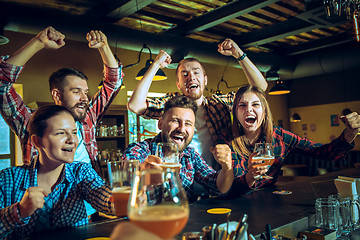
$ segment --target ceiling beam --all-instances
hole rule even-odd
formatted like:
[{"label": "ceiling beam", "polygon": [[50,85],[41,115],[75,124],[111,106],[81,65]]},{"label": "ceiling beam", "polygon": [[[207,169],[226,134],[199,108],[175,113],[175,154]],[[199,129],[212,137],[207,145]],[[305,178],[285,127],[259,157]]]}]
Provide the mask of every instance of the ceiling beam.
[{"label": "ceiling beam", "polygon": [[325,15],[323,7],[319,7],[310,11],[305,12],[294,17],[288,20],[266,27],[262,28],[261,30],[253,31],[249,33],[242,34],[241,36],[228,36],[234,39],[242,48],[255,47],[270,43],[280,39],[306,32],[321,28],[327,28],[338,25],[347,20],[342,18],[332,19],[326,20],[326,17],[321,19],[321,16],[316,16],[310,13],[316,13],[321,15]]},{"label": "ceiling beam", "polygon": [[129,1],[118,8],[106,15],[109,17],[116,18],[119,20],[123,18],[131,15],[135,13],[145,7],[151,4],[157,0],[131,0]]},{"label": "ceiling beam", "polygon": [[348,33],[342,33],[340,34],[312,41],[294,46],[284,49],[280,51],[283,55],[288,56],[292,56],[322,49],[350,42],[355,41]]},{"label": "ceiling beam", "polygon": [[267,6],[272,3],[280,1],[278,0],[238,0],[227,4],[212,11],[206,13],[183,23],[173,28],[166,31],[166,33],[176,35],[185,36],[195,32],[202,31],[227,21],[243,15]]}]

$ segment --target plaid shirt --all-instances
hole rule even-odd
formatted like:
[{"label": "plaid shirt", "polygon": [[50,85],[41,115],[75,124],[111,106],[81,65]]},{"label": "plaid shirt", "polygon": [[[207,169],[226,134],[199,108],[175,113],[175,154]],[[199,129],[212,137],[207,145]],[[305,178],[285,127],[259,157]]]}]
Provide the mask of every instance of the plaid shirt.
[{"label": "plaid shirt", "polygon": [[[268,175],[273,177],[273,179],[261,179],[257,180],[252,188],[256,189],[262,187],[275,184],[276,181],[280,173],[283,162],[287,155],[294,149],[299,149],[307,155],[310,155],[317,158],[323,158],[330,161],[335,161],[344,157],[348,151],[352,149],[354,145],[347,142],[342,133],[338,138],[327,144],[315,143],[305,138],[299,136],[280,127],[274,127],[273,136],[273,143],[275,159],[267,174]],[[240,193],[250,190],[246,181],[245,175],[248,171],[248,157],[242,154],[233,151],[232,154],[235,179],[232,188],[232,192],[236,192]],[[265,142],[265,136],[264,136],[260,142]],[[249,150],[253,152],[253,148]]]},{"label": "plaid shirt", "polygon": [[[194,180],[200,184],[211,193],[215,195],[222,194],[217,190],[216,180],[218,173],[209,166],[193,148],[187,147],[184,151],[180,153],[180,162],[182,166],[179,175],[183,186],[190,200],[192,200],[195,198],[195,194],[193,192],[192,187]],[[157,143],[161,141],[161,137],[159,133],[156,137],[137,143],[133,143],[128,146],[125,150],[123,156],[123,160],[139,160],[141,163],[144,162],[149,155],[156,155],[156,151]]]},{"label": "plaid shirt", "polygon": [[[224,138],[229,141],[232,139],[232,130],[231,113],[236,92],[232,91],[224,95],[217,95],[213,94],[209,99],[204,97],[205,117],[206,124],[212,137],[214,142],[221,136],[221,138]],[[165,103],[171,98],[177,96],[181,95],[178,91],[173,93],[168,93],[164,96],[159,98],[147,98],[147,103],[148,107],[142,117],[147,118],[159,119],[162,115]]]},{"label": "plaid shirt", "polygon": [[32,236],[34,233],[57,228],[79,226],[89,223],[88,222],[84,200],[88,202],[96,209],[107,214],[113,215],[110,201],[111,189],[92,168],[90,164],[76,162],[67,164],[61,174],[59,183],[54,188],[54,189],[45,199],[44,207],[35,211],[31,216],[21,219],[19,213],[19,203],[28,188],[38,186],[37,178],[38,158],[36,157],[29,165],[25,165],[18,167],[12,167],[5,169],[0,172],[0,239],[6,237],[9,239],[22,239]]},{"label": "plaid shirt", "polygon": [[[27,128],[28,123],[35,110],[29,108],[24,104],[23,100],[16,92],[13,86],[17,79],[23,68],[5,62],[8,56],[1,57],[0,66],[0,110],[3,117],[11,129],[19,138],[21,143],[23,154],[23,160],[25,164],[28,164],[37,154],[35,147],[31,142]],[[122,65],[118,68],[110,68],[104,65],[104,82],[103,86],[93,97],[89,102],[89,108],[84,120],[79,123],[82,125],[82,136],[91,160],[91,162],[95,170],[101,175],[101,169],[100,164],[97,158],[98,150],[95,134],[97,121],[99,120],[117,94],[123,81]]]}]

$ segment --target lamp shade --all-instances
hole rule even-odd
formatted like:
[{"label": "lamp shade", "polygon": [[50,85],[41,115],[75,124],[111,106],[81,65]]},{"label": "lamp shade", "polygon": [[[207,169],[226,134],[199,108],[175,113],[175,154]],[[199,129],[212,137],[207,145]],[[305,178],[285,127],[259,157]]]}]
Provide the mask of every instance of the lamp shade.
[{"label": "lamp shade", "polygon": [[279,95],[286,94],[290,93],[290,91],[281,80],[277,80],[275,84],[271,89],[269,92],[269,95]]},{"label": "lamp shade", "polygon": [[291,116],[290,121],[291,122],[300,122],[301,120],[301,116],[300,118],[299,114],[295,113]]},{"label": "lamp shade", "polygon": [[[137,80],[141,80],[146,72],[149,68],[153,61],[154,60],[150,59],[146,61],[145,67],[140,70],[135,79]],[[155,75],[153,79],[153,81],[157,81],[166,80],[167,78],[167,77],[163,71],[162,69],[158,69],[158,70]]]},{"label": "lamp shade", "polygon": [[4,45],[8,43],[9,41],[9,39],[4,36],[0,34],[0,45]]}]

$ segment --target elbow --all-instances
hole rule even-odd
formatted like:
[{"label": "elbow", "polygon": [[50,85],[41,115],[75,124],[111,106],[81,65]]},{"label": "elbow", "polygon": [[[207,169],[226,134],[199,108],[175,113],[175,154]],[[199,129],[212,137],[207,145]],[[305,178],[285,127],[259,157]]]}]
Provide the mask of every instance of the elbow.
[{"label": "elbow", "polygon": [[144,113],[146,111],[144,111],[135,104],[134,104],[129,101],[127,104],[127,109],[132,112],[138,115],[140,115]]}]

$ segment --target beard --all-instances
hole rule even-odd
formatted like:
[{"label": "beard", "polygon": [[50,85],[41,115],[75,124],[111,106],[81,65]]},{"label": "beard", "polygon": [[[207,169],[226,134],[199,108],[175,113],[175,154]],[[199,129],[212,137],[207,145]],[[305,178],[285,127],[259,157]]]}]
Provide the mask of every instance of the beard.
[{"label": "beard", "polygon": [[71,113],[73,117],[75,120],[76,121],[81,121],[85,119],[86,115],[87,112],[89,107],[87,103],[84,107],[84,112],[82,113],[78,113],[76,110],[77,107],[81,105],[85,105],[82,103],[79,103],[75,104],[75,105],[71,107],[69,106],[65,106]]},{"label": "beard", "polygon": [[[190,143],[192,139],[190,139],[188,134],[187,133],[183,133],[178,131],[173,131],[167,134],[166,135],[163,131],[162,134],[162,140],[165,142],[171,142],[175,143],[178,147],[178,151],[179,153],[185,150],[186,148]],[[173,138],[172,140],[171,135],[179,135],[184,137],[184,140],[182,144],[179,144],[173,141]]]}]

